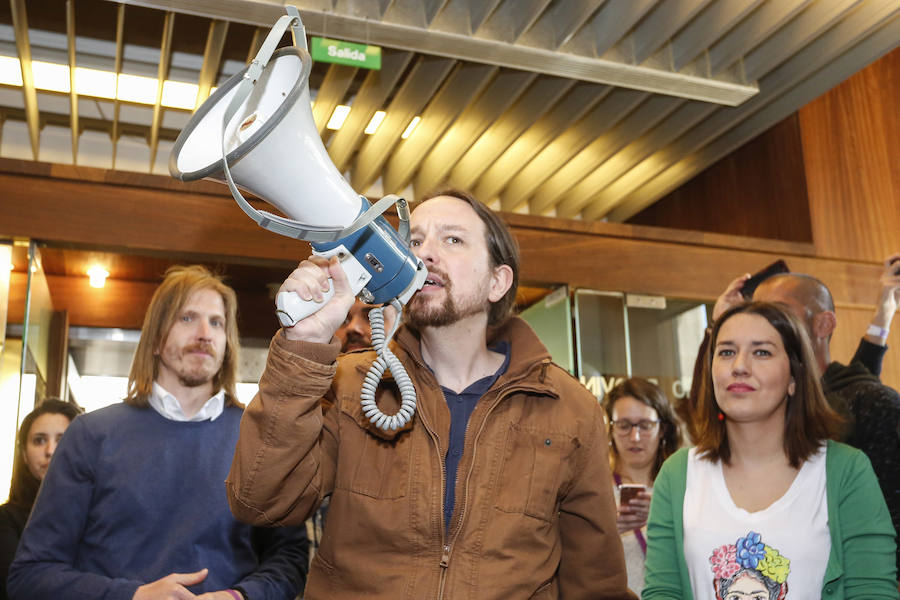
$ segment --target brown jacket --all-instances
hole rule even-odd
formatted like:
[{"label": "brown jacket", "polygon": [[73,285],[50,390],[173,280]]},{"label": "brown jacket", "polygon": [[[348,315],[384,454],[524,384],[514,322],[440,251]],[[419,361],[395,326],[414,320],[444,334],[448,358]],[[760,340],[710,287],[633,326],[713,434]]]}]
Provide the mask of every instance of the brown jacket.
[{"label": "brown jacket", "polygon": [[[627,590],[623,551],[616,527],[605,430],[596,398],[554,363],[527,323],[512,317],[494,337],[510,341],[511,354],[508,369],[478,403],[468,423],[464,452],[457,472],[456,499],[450,532],[443,531],[444,464],[451,418],[439,385],[421,357],[417,337],[402,327],[392,348],[407,368],[418,393],[417,415],[405,429],[387,434],[371,425],[360,410],[360,385],[373,357],[371,350],[345,355],[335,362],[339,347],[289,341],[280,332],[273,340],[258,394],[245,411],[227,489],[232,510],[239,519],[258,525],[301,524],[327,495],[332,495],[323,540],[310,571],[305,599],[557,599],[634,599]],[[384,379],[377,395],[378,404],[388,415],[396,411],[398,392],[392,380]]]}]

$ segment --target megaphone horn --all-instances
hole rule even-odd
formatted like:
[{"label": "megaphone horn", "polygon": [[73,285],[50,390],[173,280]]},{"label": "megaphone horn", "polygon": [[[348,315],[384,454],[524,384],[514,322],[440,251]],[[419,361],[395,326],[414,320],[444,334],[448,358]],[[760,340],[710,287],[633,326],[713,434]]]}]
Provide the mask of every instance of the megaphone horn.
[{"label": "megaphone horn", "polygon": [[[352,189],[331,161],[317,131],[312,116],[308,82],[312,62],[306,47],[305,33],[298,9],[287,5],[285,14],[274,24],[253,61],[244,70],[230,78],[198,108],[177,139],[168,163],[172,176],[185,182],[207,177],[225,181],[239,207],[260,226],[275,233],[310,242],[316,255],[339,257],[354,293],[367,303],[393,304],[399,310],[423,284],[428,274],[423,263],[409,249],[409,209],[404,199],[388,195],[372,205]],[[364,414],[377,426],[386,430],[402,428],[413,416],[416,402],[415,391],[402,365],[386,346],[397,326],[386,337],[379,308],[370,311],[373,340],[378,357],[369,372],[361,395]],[[295,293],[279,293],[276,299],[277,315],[283,326],[291,326],[321,308],[335,294],[332,284],[321,302],[304,301]],[[385,369],[390,369],[401,388],[401,407],[397,414],[389,416],[380,411],[374,401],[374,389]],[[280,209],[288,218],[255,209],[240,193],[239,186]],[[400,233],[394,230],[381,213],[396,203],[400,221]],[[274,50],[289,26],[293,32],[294,46]]]},{"label": "megaphone horn", "polygon": [[[404,304],[422,285],[428,272],[408,248],[408,208],[404,199],[388,195],[372,205],[353,190],[333,164],[317,132],[312,115],[308,84],[311,62],[305,40],[305,33],[296,7],[288,6],[264,41],[253,62],[218,88],[196,111],[177,139],[168,164],[172,176],[185,182],[207,177],[226,182],[240,208],[263,228],[282,235],[311,242],[315,255],[339,257],[355,293],[367,302],[381,304],[397,299]],[[277,300],[279,320],[288,327],[322,307],[333,294],[333,286],[321,303],[301,300],[296,294],[280,294]],[[240,193],[238,186],[253,193],[279,209],[290,218],[255,209]],[[401,231],[399,235],[381,214],[397,203]],[[291,27],[295,46],[274,50],[287,28]]]}]

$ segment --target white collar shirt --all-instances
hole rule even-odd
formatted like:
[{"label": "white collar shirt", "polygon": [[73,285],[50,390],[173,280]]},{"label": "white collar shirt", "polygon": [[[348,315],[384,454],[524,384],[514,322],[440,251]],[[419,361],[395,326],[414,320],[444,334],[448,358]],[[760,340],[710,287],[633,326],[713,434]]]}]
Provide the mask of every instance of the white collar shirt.
[{"label": "white collar shirt", "polygon": [[175,421],[190,422],[195,422],[208,420],[212,421],[219,417],[224,411],[224,390],[220,390],[208,400],[204,404],[196,414],[189,418],[184,412],[181,405],[177,399],[160,385],[154,381],[152,392],[149,397],[149,402],[152,408],[165,418]]}]

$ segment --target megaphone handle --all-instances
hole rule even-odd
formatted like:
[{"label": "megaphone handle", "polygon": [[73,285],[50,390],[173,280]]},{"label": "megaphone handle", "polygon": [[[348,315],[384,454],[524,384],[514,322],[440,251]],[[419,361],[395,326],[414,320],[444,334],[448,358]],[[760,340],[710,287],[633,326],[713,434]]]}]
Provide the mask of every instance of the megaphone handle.
[{"label": "megaphone handle", "polygon": [[[334,288],[333,281],[329,278],[329,289],[323,293],[323,299],[320,303],[313,300],[306,301],[294,292],[279,292],[276,297],[276,312],[281,323],[285,327],[291,327],[302,319],[311,315],[323,307],[334,296]],[[330,249],[322,251],[314,250],[315,255],[325,257],[338,256],[351,288],[352,293],[357,296],[371,279],[371,274],[347,249],[343,244]]]},{"label": "megaphone handle", "polygon": [[313,300],[303,300],[296,292],[281,292],[277,294],[276,301],[276,310],[280,323],[285,327],[291,327],[301,320],[313,314],[323,307],[334,296],[334,289],[333,282],[329,279],[329,290],[323,293],[323,298],[321,302]]}]

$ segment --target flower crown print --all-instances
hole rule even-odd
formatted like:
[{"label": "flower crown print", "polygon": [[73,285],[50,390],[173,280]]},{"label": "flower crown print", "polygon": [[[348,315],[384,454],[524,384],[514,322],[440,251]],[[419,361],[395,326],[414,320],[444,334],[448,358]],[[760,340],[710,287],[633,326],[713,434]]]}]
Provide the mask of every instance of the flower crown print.
[{"label": "flower crown print", "polygon": [[750,531],[746,536],[738,539],[735,544],[724,545],[714,550],[709,559],[714,576],[719,579],[728,579],[743,569],[753,569],[780,585],[785,582],[790,571],[790,560],[782,555],[775,549],[763,543],[760,534]]}]

